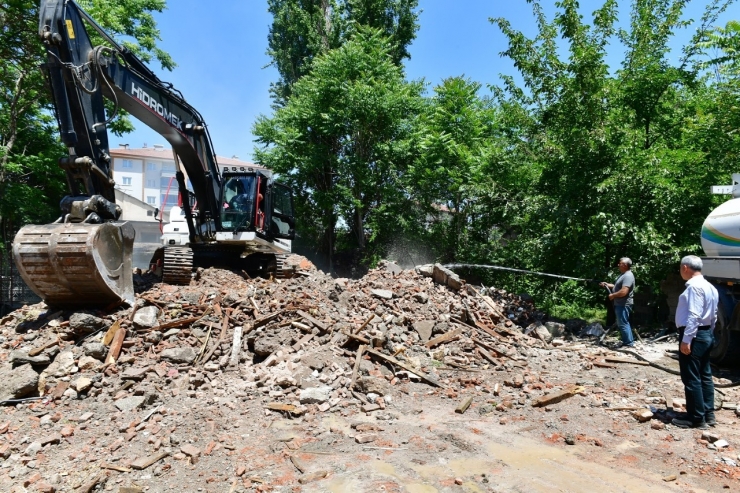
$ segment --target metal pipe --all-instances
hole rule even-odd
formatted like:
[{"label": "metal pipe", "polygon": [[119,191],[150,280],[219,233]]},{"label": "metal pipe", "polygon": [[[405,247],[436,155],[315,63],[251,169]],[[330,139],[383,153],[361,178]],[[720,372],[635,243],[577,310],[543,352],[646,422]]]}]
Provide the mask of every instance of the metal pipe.
[{"label": "metal pipe", "polygon": [[446,264],[442,266],[452,270],[464,268],[482,268],[492,270],[499,270],[539,276],[581,281],[594,282],[598,282],[593,279],[588,279],[565,276],[552,274],[505,267],[500,266],[476,264],[461,264],[458,263],[454,264]]}]

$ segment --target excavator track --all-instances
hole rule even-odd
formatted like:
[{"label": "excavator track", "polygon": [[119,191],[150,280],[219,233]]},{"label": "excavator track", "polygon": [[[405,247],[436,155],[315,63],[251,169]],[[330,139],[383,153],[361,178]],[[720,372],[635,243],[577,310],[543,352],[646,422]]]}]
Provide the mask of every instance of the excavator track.
[{"label": "excavator track", "polygon": [[102,224],[70,223],[25,226],[16,235],[13,242],[14,259],[23,280],[47,305],[64,308],[106,305],[124,301],[132,303],[134,299],[132,272],[132,257],[135,232],[131,223],[110,222]]},{"label": "excavator track", "polygon": [[285,268],[285,261],[289,255],[283,254],[275,254],[277,264],[275,274],[275,279],[286,279],[290,277],[292,273],[288,272]]},{"label": "excavator track", "polygon": [[193,261],[193,249],[186,247],[166,247],[164,250],[164,261],[162,275],[162,281],[169,284],[182,285],[188,285],[192,277]]}]

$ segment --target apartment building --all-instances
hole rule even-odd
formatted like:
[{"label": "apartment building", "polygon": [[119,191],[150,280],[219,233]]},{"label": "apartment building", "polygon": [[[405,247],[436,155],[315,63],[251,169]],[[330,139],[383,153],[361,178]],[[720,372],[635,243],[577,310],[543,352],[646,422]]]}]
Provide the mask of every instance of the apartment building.
[{"label": "apartment building", "polygon": [[[175,162],[171,149],[162,145],[156,145],[152,147],[130,148],[128,144],[122,144],[117,148],[111,148],[110,152],[113,163],[113,177],[116,183],[116,188],[124,193],[166,213],[178,203],[177,184],[175,177]],[[229,158],[217,156],[218,166],[248,166],[256,168],[261,168],[251,163],[242,161],[235,157]]]}]

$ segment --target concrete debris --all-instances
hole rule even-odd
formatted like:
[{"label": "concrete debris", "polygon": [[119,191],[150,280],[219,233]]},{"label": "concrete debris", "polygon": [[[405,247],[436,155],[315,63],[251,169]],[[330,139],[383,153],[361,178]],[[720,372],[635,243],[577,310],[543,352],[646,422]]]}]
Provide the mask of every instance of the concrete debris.
[{"label": "concrete debris", "polygon": [[38,373],[34,370],[30,364],[25,364],[13,369],[9,363],[0,367],[0,400],[14,399],[25,397],[31,395],[36,391],[39,378]]},{"label": "concrete debris", "polygon": [[133,319],[133,325],[135,330],[144,330],[153,328],[158,325],[159,308],[155,306],[147,306],[137,310]]},{"label": "concrete debris", "polygon": [[719,450],[729,447],[729,443],[725,440],[721,439],[711,443],[710,443],[708,447],[714,450],[714,449]]},{"label": "concrete debris", "polygon": [[[0,492],[29,481],[31,492],[43,481],[60,491],[124,490],[141,478],[153,478],[152,486],[186,484],[182,491],[248,491],[289,491],[314,481],[330,481],[348,468],[366,465],[370,453],[385,458],[406,452],[405,460],[440,468],[449,460],[491,456],[485,445],[502,442],[487,433],[527,434],[557,446],[578,445],[623,453],[622,444],[639,440],[660,440],[659,448],[678,443],[679,432],[664,440],[666,424],[682,409],[681,390],[657,370],[593,342],[605,332],[602,326],[581,320],[552,321],[536,309],[531,299],[494,288],[476,288],[442,265],[432,264],[405,269],[393,262],[382,262],[361,279],[336,279],[319,271],[303,257],[288,257],[288,278],[264,279],[217,269],[202,269],[188,287],[151,282],[137,292],[136,306],[89,312],[51,311],[43,304],[25,307],[4,317],[0,323],[0,392],[2,399],[39,398],[6,406],[0,424]],[[460,477],[460,467],[435,484],[443,492],[453,483],[487,492],[490,470],[515,470],[487,461],[480,474]],[[377,489],[383,482],[360,484],[339,482],[316,490]],[[703,441],[716,449],[729,446],[713,431],[704,434]],[[651,432],[634,421],[650,422]],[[404,488],[388,484],[387,489],[400,492]]]},{"label": "concrete debris", "polygon": [[632,414],[635,418],[637,420],[642,423],[643,422],[647,422],[651,420],[654,416],[652,412],[646,408],[642,408],[644,409],[639,409],[632,412]]}]

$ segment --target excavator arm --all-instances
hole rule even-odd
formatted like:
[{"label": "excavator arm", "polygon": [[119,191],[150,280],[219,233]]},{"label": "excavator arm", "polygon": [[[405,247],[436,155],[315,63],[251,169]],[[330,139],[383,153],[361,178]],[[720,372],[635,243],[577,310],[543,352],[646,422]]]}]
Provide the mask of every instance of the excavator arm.
[{"label": "excavator arm", "polygon": [[[121,108],[125,110],[158,133],[171,144],[176,167],[176,177],[188,232],[188,246],[168,247],[154,255],[163,265],[163,282],[189,283],[193,266],[221,266],[262,272],[275,271],[295,234],[291,190],[273,182],[271,176],[247,166],[220,172],[207,128],[202,117],[171,84],[162,81],[130,51],[118,44],[73,0],[41,0],[39,11],[39,35],[47,50],[47,61],[45,65],[62,140],[68,149],[68,155],[59,160],[59,165],[65,170],[70,194],[61,200],[61,217],[54,224],[25,226],[16,235],[13,245],[14,259],[25,282],[51,306],[97,306],[133,301],[132,262],[134,228],[121,220],[121,208],[116,204],[107,126]],[[232,192],[223,186],[226,182],[243,184],[249,211],[241,212],[227,204]],[[94,46],[88,29],[94,30],[105,42]],[[106,112],[106,100],[112,111]]]},{"label": "excavator arm", "polygon": [[[191,243],[208,241],[218,227],[221,181],[210,138],[201,115],[169,84],[163,82],[132,53],[115,42],[81,7],[71,0],[42,0],[39,9],[39,35],[47,50],[47,62],[44,67],[48,77],[61,138],[70,153],[58,161],[66,174],[69,194],[61,200],[61,216],[54,224],[26,226],[19,231],[13,242],[14,258],[24,281],[50,305],[66,307],[107,304],[134,300],[131,270],[134,230],[130,224],[120,221],[121,207],[116,205],[107,126],[121,107],[164,137],[172,146],[178,170],[177,177],[186,215]],[[101,46],[93,46],[88,28],[94,29],[106,41]],[[191,198],[186,186],[185,172],[192,186],[197,212],[190,208]],[[113,113],[106,115],[105,100],[112,102]]]}]

